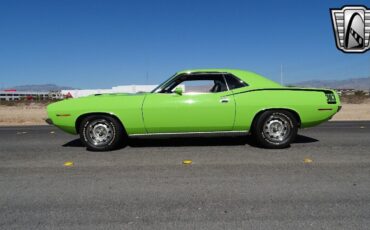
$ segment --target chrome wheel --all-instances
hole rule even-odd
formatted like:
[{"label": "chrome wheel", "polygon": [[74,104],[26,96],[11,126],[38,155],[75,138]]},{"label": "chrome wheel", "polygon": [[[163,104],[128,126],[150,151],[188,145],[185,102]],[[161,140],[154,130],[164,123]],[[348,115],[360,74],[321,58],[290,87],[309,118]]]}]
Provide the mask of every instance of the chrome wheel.
[{"label": "chrome wheel", "polygon": [[88,124],[86,131],[88,141],[95,146],[101,146],[105,145],[109,143],[113,140],[114,136],[114,128],[110,122],[104,119],[98,119],[100,120],[95,120]]},{"label": "chrome wheel", "polygon": [[283,142],[285,140],[289,137],[291,130],[290,122],[289,122],[288,118],[279,114],[273,114],[266,120],[263,126],[263,134],[266,139],[270,142],[277,143]]}]

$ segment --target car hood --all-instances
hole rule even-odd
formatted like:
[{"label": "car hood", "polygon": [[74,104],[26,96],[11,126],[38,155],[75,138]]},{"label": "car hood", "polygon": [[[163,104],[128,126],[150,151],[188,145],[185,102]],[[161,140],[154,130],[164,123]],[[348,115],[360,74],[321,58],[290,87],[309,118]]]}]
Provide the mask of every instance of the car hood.
[{"label": "car hood", "polygon": [[99,93],[87,96],[85,97],[95,97],[99,96],[99,97],[116,96],[131,96],[144,95],[149,93],[146,92],[140,92],[136,93],[103,93],[101,94]]},{"label": "car hood", "polygon": [[60,112],[73,111],[85,111],[87,112],[104,110],[106,109],[111,110],[117,105],[123,105],[127,106],[132,105],[141,105],[142,101],[148,93],[137,93],[133,94],[127,93],[113,93],[109,94],[97,94],[78,98],[74,98],[66,99],[48,105],[47,109],[48,113],[52,111]]}]

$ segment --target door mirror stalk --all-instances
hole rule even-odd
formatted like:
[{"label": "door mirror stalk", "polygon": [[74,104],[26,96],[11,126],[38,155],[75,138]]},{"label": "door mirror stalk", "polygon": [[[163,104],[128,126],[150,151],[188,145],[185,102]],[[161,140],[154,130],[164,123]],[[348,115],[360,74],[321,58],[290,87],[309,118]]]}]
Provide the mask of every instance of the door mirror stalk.
[{"label": "door mirror stalk", "polygon": [[183,89],[181,87],[177,87],[174,91],[176,94],[181,95],[183,94]]}]

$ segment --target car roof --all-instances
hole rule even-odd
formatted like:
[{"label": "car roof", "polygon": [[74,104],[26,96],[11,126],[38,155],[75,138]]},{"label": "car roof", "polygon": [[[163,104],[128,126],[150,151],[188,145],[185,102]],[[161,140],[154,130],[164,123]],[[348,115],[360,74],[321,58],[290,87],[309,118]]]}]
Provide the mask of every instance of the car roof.
[{"label": "car roof", "polygon": [[229,73],[239,78],[248,84],[248,85],[256,87],[282,87],[281,85],[275,82],[256,73],[249,71],[237,69],[219,68],[211,68],[207,69],[192,69],[184,70],[179,72],[178,71],[176,75],[180,74],[201,73]]},{"label": "car roof", "polygon": [[239,71],[248,72],[250,71],[236,69],[222,68],[207,68],[205,69],[188,69],[180,71],[176,74],[189,73],[187,74],[192,73],[229,73]]}]

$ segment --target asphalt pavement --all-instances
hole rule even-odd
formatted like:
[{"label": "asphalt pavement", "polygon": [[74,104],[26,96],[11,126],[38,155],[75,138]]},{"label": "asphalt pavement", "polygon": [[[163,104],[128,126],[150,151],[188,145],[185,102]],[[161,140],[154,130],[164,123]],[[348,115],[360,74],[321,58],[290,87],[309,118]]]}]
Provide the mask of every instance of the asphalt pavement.
[{"label": "asphalt pavement", "polygon": [[[164,139],[144,139],[132,140],[126,148],[110,152],[91,152],[86,150],[76,136],[66,134],[51,126],[19,127],[0,127],[0,229],[198,229],[347,229],[370,229],[370,122],[327,122],[315,128],[300,130],[297,140],[290,148],[279,150],[260,149],[247,137]],[[184,165],[182,160],[192,160],[192,165]]]}]

